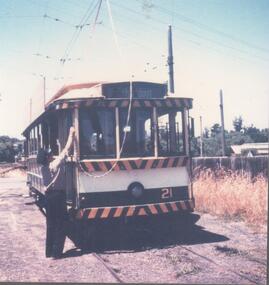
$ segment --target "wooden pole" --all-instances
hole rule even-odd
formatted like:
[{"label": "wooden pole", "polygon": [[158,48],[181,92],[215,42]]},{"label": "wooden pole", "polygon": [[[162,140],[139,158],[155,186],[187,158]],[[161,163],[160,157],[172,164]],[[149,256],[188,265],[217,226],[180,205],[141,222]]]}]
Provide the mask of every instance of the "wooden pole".
[{"label": "wooden pole", "polygon": [[169,25],[168,36],[168,59],[169,77],[169,91],[172,93],[174,93],[174,79],[173,56],[172,36],[172,30],[171,25]]},{"label": "wooden pole", "polygon": [[203,136],[202,121],[202,116],[200,116],[200,157],[203,157]]},{"label": "wooden pole", "polygon": [[225,156],[225,135],[224,131],[225,133],[224,120],[224,115],[223,98],[223,93],[221,89],[220,92],[220,105],[221,121],[221,138],[222,152],[222,156]]}]

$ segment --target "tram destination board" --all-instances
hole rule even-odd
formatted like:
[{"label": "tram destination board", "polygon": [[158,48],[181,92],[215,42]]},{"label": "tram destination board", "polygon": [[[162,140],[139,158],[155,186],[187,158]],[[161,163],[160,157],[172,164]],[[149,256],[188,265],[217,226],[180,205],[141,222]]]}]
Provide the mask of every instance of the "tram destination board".
[{"label": "tram destination board", "polygon": [[[132,85],[133,98],[142,99],[159,99],[164,98],[167,94],[167,84],[154,83],[150,82],[133,82]],[[121,83],[113,83],[103,84],[102,88],[103,88],[102,92],[105,97],[108,98],[129,98],[130,96],[130,82],[123,82]]]}]

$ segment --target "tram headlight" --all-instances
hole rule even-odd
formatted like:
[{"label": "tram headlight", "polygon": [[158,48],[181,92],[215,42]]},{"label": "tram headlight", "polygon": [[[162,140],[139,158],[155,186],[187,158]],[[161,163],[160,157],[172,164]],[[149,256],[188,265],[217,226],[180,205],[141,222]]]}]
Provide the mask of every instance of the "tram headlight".
[{"label": "tram headlight", "polygon": [[133,197],[137,199],[139,198],[143,195],[144,189],[143,185],[137,182],[135,182],[131,184],[128,188],[129,191]]}]

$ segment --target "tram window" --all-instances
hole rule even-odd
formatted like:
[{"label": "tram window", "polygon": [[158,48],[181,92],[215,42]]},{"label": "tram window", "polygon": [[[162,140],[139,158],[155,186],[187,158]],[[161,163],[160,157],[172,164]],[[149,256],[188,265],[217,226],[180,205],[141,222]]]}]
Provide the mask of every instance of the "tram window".
[{"label": "tram window", "polygon": [[31,143],[30,152],[31,154],[35,154],[35,129],[33,129],[35,128],[31,129],[30,136],[30,145]]},{"label": "tram window", "polygon": [[51,116],[49,119],[49,145],[53,155],[58,155],[59,153],[58,145],[57,144],[57,140],[59,135],[58,122],[58,118],[55,116]]},{"label": "tram window", "polygon": [[80,111],[80,152],[81,156],[106,157],[115,157],[115,115],[114,110],[94,109],[86,109]]},{"label": "tram window", "polygon": [[126,136],[122,152],[122,157],[137,157],[152,156],[154,148],[153,145],[152,120],[152,111],[149,109],[136,109],[132,111],[130,117],[129,121],[129,125],[127,127],[127,119],[128,109],[120,109],[120,128],[121,146],[122,146],[125,134],[126,132]]},{"label": "tram window", "polygon": [[45,149],[49,149],[49,138],[48,125],[47,121],[44,121],[41,126],[42,142],[44,150]]},{"label": "tram window", "polygon": [[38,141],[38,149],[42,148],[43,146],[42,135],[41,128],[41,124],[39,124],[38,127],[38,133],[37,137]]},{"label": "tram window", "polygon": [[170,155],[183,155],[185,151],[184,150],[183,127],[182,116],[182,112],[173,110],[158,110],[158,149],[159,155],[163,156]]}]

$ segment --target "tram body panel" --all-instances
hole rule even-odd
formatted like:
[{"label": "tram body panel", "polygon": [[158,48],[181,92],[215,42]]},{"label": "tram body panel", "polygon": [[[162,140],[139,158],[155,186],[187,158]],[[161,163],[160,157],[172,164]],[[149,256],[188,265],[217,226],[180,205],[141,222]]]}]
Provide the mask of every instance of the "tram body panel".
[{"label": "tram body panel", "polygon": [[96,178],[93,176],[101,176],[105,172],[93,172],[89,174],[82,172],[79,173],[79,193],[103,192],[126,191],[129,185],[134,182],[138,182],[142,184],[145,189],[150,188],[159,188],[168,187],[187,186],[189,183],[189,178],[188,173],[186,167],[174,167],[176,168],[150,169],[139,169],[128,171],[113,171],[107,175],[101,178]]}]

